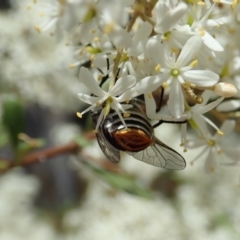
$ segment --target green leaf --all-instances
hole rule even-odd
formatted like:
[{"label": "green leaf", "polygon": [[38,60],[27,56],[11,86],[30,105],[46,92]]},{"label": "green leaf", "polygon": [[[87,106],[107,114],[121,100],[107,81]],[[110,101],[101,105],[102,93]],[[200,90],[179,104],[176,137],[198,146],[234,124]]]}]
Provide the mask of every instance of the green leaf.
[{"label": "green leaf", "polygon": [[3,111],[2,120],[10,139],[12,146],[16,149],[19,143],[18,134],[24,131],[25,118],[24,114],[24,110],[22,105],[19,99],[15,97],[10,97],[4,101],[3,104]]}]

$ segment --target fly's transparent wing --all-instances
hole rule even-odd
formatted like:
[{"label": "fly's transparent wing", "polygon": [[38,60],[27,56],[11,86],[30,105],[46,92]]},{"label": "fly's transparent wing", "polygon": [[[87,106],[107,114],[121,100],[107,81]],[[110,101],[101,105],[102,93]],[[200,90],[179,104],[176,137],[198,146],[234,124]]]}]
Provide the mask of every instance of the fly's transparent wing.
[{"label": "fly's transparent wing", "polygon": [[[102,151],[105,155],[111,162],[116,163],[120,162],[120,151],[111,145],[104,135],[101,124],[100,125],[98,131],[96,134],[96,137],[99,145]],[[96,124],[98,120],[100,114],[101,108],[97,110],[92,114],[93,125],[94,123],[94,128],[96,128]]]},{"label": "fly's transparent wing", "polygon": [[97,133],[96,135],[98,143],[101,149],[106,156],[111,162],[116,163],[120,162],[120,151],[112,146],[105,138],[102,134]]},{"label": "fly's transparent wing", "polygon": [[134,158],[144,162],[155,166],[173,170],[181,170],[185,168],[186,167],[186,163],[183,157],[177,152],[171,148],[160,141],[159,139],[155,138],[155,143],[152,145],[141,151],[137,152],[126,152],[130,155],[134,157]]}]

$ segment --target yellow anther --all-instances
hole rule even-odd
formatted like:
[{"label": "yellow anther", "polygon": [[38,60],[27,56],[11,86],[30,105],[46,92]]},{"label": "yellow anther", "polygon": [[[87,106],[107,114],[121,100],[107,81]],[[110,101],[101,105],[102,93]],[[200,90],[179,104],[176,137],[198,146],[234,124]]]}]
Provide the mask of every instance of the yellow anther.
[{"label": "yellow anther", "polygon": [[41,33],[41,27],[39,25],[35,25],[34,27],[37,32]]},{"label": "yellow anther", "polygon": [[32,8],[31,4],[30,6],[29,4],[27,7],[27,10],[31,10]]},{"label": "yellow anther", "polygon": [[128,118],[131,114],[126,112],[126,113],[123,114],[124,118]]},{"label": "yellow anther", "polygon": [[200,96],[196,96],[195,101],[196,104],[201,104],[203,102],[203,98]]},{"label": "yellow anther", "polygon": [[156,64],[155,70],[156,72],[160,72],[161,68],[161,65],[159,63],[157,66]]},{"label": "yellow anther", "polygon": [[76,67],[77,66],[73,63],[69,65],[69,68],[72,69]]},{"label": "yellow anther", "polygon": [[200,0],[197,4],[201,6],[205,6],[205,2],[201,1]]},{"label": "yellow anther", "polygon": [[239,0],[233,0],[233,2],[231,6],[233,8],[237,5],[238,1]]},{"label": "yellow anther", "polygon": [[171,48],[171,52],[172,52],[176,54],[180,53],[179,52],[179,49],[173,48]]},{"label": "yellow anther", "polygon": [[92,62],[95,58],[95,56],[93,55],[91,55],[90,59]]},{"label": "yellow anther", "polygon": [[223,132],[219,130],[218,129],[217,133],[222,136],[224,136],[224,132]]},{"label": "yellow anther", "polygon": [[101,81],[103,79],[103,75],[99,75],[97,79],[99,81]]},{"label": "yellow anther", "polygon": [[100,102],[96,102],[96,104],[95,102],[96,106],[100,106],[101,105]]},{"label": "yellow anther", "polygon": [[99,42],[99,38],[97,37],[96,36],[93,40],[93,42]]},{"label": "yellow anther", "polygon": [[82,118],[82,114],[79,112],[76,113],[77,117]]},{"label": "yellow anther", "polygon": [[215,141],[211,140],[209,140],[208,143],[209,146],[214,146],[215,145]]},{"label": "yellow anther", "polygon": [[167,84],[169,83],[165,82],[162,84],[162,86],[164,89],[165,91],[167,89],[169,85]]},{"label": "yellow anther", "polygon": [[152,94],[151,93],[147,93],[147,97],[150,99],[152,99]]},{"label": "yellow anther", "polygon": [[204,36],[206,32],[204,31],[206,30],[201,30],[200,35],[202,38]]},{"label": "yellow anther", "polygon": [[113,22],[111,23],[108,24],[108,26],[107,24],[103,30],[104,33],[108,34],[113,31],[115,27],[115,23]]},{"label": "yellow anther", "polygon": [[41,17],[45,16],[45,13],[43,12],[41,12],[39,13],[40,17]]},{"label": "yellow anther", "polygon": [[195,67],[198,63],[198,60],[195,60],[191,62],[190,65],[191,67]]}]

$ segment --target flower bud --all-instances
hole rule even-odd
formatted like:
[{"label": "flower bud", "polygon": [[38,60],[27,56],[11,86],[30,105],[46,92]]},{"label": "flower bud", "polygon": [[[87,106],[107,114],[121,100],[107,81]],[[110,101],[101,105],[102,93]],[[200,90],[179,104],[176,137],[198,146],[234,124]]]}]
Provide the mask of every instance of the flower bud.
[{"label": "flower bud", "polygon": [[232,84],[224,82],[220,82],[222,83],[218,83],[214,86],[214,90],[213,91],[220,96],[224,97],[226,98],[231,97],[237,94],[237,89]]}]

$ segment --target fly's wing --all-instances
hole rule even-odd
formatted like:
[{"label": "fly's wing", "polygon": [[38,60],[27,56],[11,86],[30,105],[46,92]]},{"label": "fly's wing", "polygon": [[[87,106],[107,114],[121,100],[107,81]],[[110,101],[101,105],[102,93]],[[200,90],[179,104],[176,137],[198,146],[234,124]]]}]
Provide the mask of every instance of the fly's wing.
[{"label": "fly's wing", "polygon": [[141,151],[137,152],[126,152],[130,155],[134,157],[134,158],[144,162],[155,166],[173,170],[181,170],[185,168],[186,167],[186,163],[183,157],[177,152],[171,148],[160,141],[159,139],[155,138],[155,143],[152,145]]},{"label": "fly's wing", "polygon": [[[105,155],[111,162],[116,163],[120,162],[120,151],[112,146],[109,142],[105,137],[103,133],[102,127],[100,125],[97,134],[96,132],[96,137],[99,145],[102,151]],[[93,125],[94,123],[94,128],[96,128],[96,124],[98,120],[99,116],[99,109],[92,114]]]},{"label": "fly's wing", "polygon": [[120,151],[112,146],[105,138],[102,134],[97,133],[96,135],[98,143],[101,149],[105,155],[111,162],[116,163],[120,162]]}]

